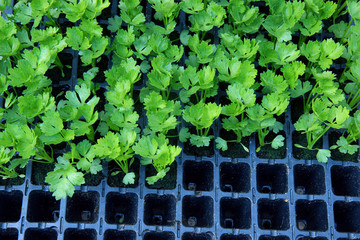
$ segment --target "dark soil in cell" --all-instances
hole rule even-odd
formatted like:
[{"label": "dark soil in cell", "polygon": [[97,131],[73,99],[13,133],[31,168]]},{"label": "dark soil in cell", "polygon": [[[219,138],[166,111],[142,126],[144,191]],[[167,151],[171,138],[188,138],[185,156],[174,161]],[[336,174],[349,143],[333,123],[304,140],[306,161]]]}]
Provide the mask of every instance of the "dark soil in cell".
[{"label": "dark soil in cell", "polygon": [[134,90],[136,91],[133,91],[134,108],[134,110],[139,114],[137,115],[141,116],[144,108],[144,106],[140,101],[139,97],[140,91]]},{"label": "dark soil in cell", "polygon": [[[331,157],[333,160],[340,161],[345,161],[358,162],[359,150],[352,154],[354,155],[341,153],[338,149],[333,149],[335,150],[331,150]],[[329,135],[329,145],[330,147],[336,144],[337,140],[342,136],[342,134],[338,132],[331,132]],[[357,144],[356,142],[352,144]]]},{"label": "dark soil in cell", "polygon": [[[54,83],[58,83],[59,81],[63,81],[70,80],[72,71],[72,58],[73,58],[72,54],[62,52],[58,54],[58,56],[63,66],[62,72],[61,70],[58,66],[54,65],[53,65],[51,69],[50,69],[44,74]],[[68,67],[69,65],[70,67],[70,68]]]},{"label": "dark soil in cell", "polygon": [[293,124],[295,124],[299,118],[304,112],[303,101],[303,97],[299,97],[297,98],[292,100],[290,104],[291,104],[291,120]]},{"label": "dark soil in cell", "polygon": [[0,239],[11,240],[17,240],[18,238],[18,230],[15,228],[9,228],[5,229],[0,229]]},{"label": "dark soil in cell", "polygon": [[[96,91],[96,96],[100,98],[99,103],[95,106],[95,110],[99,112],[101,111],[105,111],[106,98],[105,95],[106,89],[102,87],[100,87],[100,89]],[[95,127],[94,129],[96,129]]]},{"label": "dark soil in cell", "polygon": [[270,12],[269,6],[267,5],[265,1],[255,1],[257,2],[252,2],[251,1],[250,6],[254,6],[259,8],[259,13],[264,13],[262,14],[268,15]]},{"label": "dark soil in cell", "polygon": [[[295,147],[294,144],[298,144],[305,147],[307,146],[306,134],[302,134],[298,132],[295,131],[293,134],[293,155],[296,159],[311,160],[316,160],[316,156],[317,152],[316,150],[311,150]],[[315,149],[317,148],[321,148],[323,143],[322,142],[322,137],[314,146],[313,148]]]},{"label": "dark soil in cell", "polygon": [[[149,185],[146,181],[146,187],[153,189],[173,189],[176,187],[177,179],[177,163],[175,162],[174,161],[170,167],[170,169],[166,174],[166,175],[163,179],[159,180],[155,183],[153,185]],[[150,177],[156,175],[157,173],[155,169],[152,165],[148,165],[147,167],[146,165],[146,177]]]},{"label": "dark soil in cell", "polygon": [[111,37],[112,35],[111,31],[109,30],[108,30],[107,26],[109,25],[105,24],[99,24],[102,28],[103,29],[102,34],[103,32],[103,36]]},{"label": "dark soil in cell", "polygon": [[45,183],[45,179],[48,173],[54,170],[55,165],[54,163],[50,164],[34,162],[32,163],[31,182],[31,183],[37,185],[43,185],[48,183]]},{"label": "dark soil in cell", "polygon": [[74,222],[89,223],[94,223],[98,220],[99,214],[99,204],[100,196],[98,192],[93,191],[85,192],[75,191],[72,197],[68,197],[66,203],[66,221],[74,223]]},{"label": "dark soil in cell", "polygon": [[66,91],[68,91],[70,90],[70,86],[66,84],[67,85],[61,85],[53,87],[52,88],[52,94],[55,98],[56,104],[57,104],[61,101],[59,100],[63,100],[67,99],[65,97]]},{"label": "dark soil in cell", "polygon": [[[220,154],[224,157],[239,158],[246,158],[249,156],[249,152],[244,149],[243,145],[247,148],[249,149],[249,145],[250,141],[249,137],[245,137],[243,138],[242,139],[242,144],[237,142],[229,142],[227,143],[228,147],[228,150],[224,151],[220,150]],[[224,139],[225,140],[236,140],[237,138],[236,134],[232,131],[226,131],[225,129],[221,129],[220,133],[220,137]]]},{"label": "dark soil in cell", "polygon": [[171,34],[170,32],[169,38],[172,42],[172,45],[175,45],[180,46],[181,44],[180,40],[180,36],[179,32],[175,31],[174,30]]},{"label": "dark soil in cell", "polygon": [[[101,83],[105,82],[105,77],[104,72],[109,69],[108,68],[109,61],[107,56],[106,55],[102,55],[100,58],[96,59],[96,67],[100,68],[97,74],[93,80],[94,82]],[[83,66],[79,55],[78,70],[78,72],[77,73],[79,78],[83,78],[83,74],[92,68],[92,66],[91,65]]]},{"label": "dark soil in cell", "polygon": [[[60,24],[60,29],[63,35],[65,35],[67,31],[68,28],[71,28],[75,26],[75,24],[69,21],[66,21]],[[65,15],[64,16],[65,18]]]},{"label": "dark soil in cell", "polygon": [[[136,157],[133,163],[130,168],[129,172],[134,172],[135,174],[135,180],[134,184],[125,185],[122,181],[125,175],[125,174],[117,164],[115,161],[108,162],[108,174],[107,181],[108,185],[112,187],[133,188],[137,187],[139,183],[139,174],[140,162]],[[119,173],[113,176],[111,174],[118,171],[120,171]]]},{"label": "dark soil in cell", "polygon": [[[203,156],[205,156],[210,157],[214,155],[214,139],[211,139],[210,142],[209,146],[201,147],[197,147],[191,144],[189,138],[188,141],[184,143],[183,148],[184,153],[188,155]],[[189,131],[193,134],[196,134],[196,130],[195,127],[191,127]],[[214,130],[210,129],[208,136],[213,136],[213,131]]]},{"label": "dark soil in cell", "polygon": [[101,14],[98,16],[97,17],[97,21],[104,20],[108,20],[108,17],[109,19],[112,15],[111,11],[112,7],[112,1],[110,1],[110,5],[106,8],[102,10]]},{"label": "dark soil in cell", "polygon": [[103,178],[104,180],[104,176],[101,171],[96,174],[94,174],[88,173],[84,175],[85,180],[85,184],[83,185],[92,186],[96,186],[100,184],[102,180]]},{"label": "dark soil in cell", "polygon": [[178,139],[179,141],[178,133],[177,129],[171,129],[171,131],[170,129],[166,135],[169,140],[169,144],[171,145],[178,146]]},{"label": "dark soil in cell", "polygon": [[[286,157],[286,148],[287,150],[286,141],[286,137],[284,132],[282,130],[280,133],[276,134],[272,132],[269,133],[265,138],[265,143],[271,142],[277,135],[281,135],[285,138],[284,141],[284,146],[281,147],[277,149],[272,148],[271,145],[272,144],[267,144],[261,147],[260,151],[255,154],[260,158],[271,159],[282,159]],[[256,148],[260,147],[259,146],[259,143],[257,135],[256,136]]]}]

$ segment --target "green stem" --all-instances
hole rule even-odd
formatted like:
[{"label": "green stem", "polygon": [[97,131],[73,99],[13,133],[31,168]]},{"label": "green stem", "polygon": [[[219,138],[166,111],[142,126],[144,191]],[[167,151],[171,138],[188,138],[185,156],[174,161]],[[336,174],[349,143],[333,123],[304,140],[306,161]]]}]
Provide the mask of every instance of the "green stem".
[{"label": "green stem", "polygon": [[329,126],[325,128],[318,137],[311,141],[311,145],[309,146],[310,148],[308,149],[312,150],[313,147],[320,138],[331,128]]}]

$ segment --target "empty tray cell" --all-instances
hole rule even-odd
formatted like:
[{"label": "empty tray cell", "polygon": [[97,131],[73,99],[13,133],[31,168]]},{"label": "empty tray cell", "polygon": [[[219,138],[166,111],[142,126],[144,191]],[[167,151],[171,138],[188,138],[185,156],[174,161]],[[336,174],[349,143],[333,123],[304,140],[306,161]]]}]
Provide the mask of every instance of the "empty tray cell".
[{"label": "empty tray cell", "polygon": [[340,232],[360,233],[360,202],[350,202],[336,201],[334,204],[334,215],[336,230]]},{"label": "empty tray cell", "polygon": [[244,163],[239,163],[223,162],[220,166],[220,187],[222,191],[227,192],[249,192],[250,190],[250,167],[248,164]]},{"label": "empty tray cell", "polygon": [[260,199],[258,202],[258,224],[261,229],[282,230],[286,230],[290,228],[289,217],[289,206],[288,202],[282,199],[271,200],[267,199]]},{"label": "empty tray cell", "polygon": [[71,198],[69,197],[67,198],[66,213],[66,221],[71,222],[93,223],[97,221],[98,217],[99,203],[99,193],[94,191],[90,192],[84,192],[76,191]]},{"label": "empty tray cell", "polygon": [[210,234],[203,233],[199,233],[199,234],[187,232],[183,234],[181,239],[184,240],[213,240],[212,236],[208,235]]},{"label": "empty tray cell", "polygon": [[246,229],[250,228],[251,224],[251,203],[249,199],[247,198],[241,198],[237,199],[233,198],[222,198],[220,202],[220,216],[221,226],[224,228],[229,228]]},{"label": "empty tray cell", "polygon": [[172,232],[148,232],[144,234],[143,240],[175,240],[175,234]]},{"label": "empty tray cell", "polygon": [[304,231],[326,231],[328,228],[327,205],[325,201],[319,200],[307,201],[309,200],[297,200],[296,203],[296,220],[298,229]]},{"label": "empty tray cell", "polygon": [[297,194],[307,194],[318,195],[325,194],[326,189],[325,182],[325,176],[324,167],[320,165],[314,164],[316,165],[303,165],[299,164],[294,167],[294,174],[295,190]]},{"label": "empty tray cell", "polygon": [[342,166],[333,166],[331,169],[332,188],[335,195],[350,196],[360,196],[360,170],[358,167],[350,166],[346,167]]},{"label": "empty tray cell", "polygon": [[60,205],[60,201],[55,201],[57,200],[53,197],[51,192],[46,192],[38,190],[30,192],[29,197],[28,203],[27,220],[30,222],[55,222],[58,220],[59,216]]},{"label": "empty tray cell", "polygon": [[123,194],[116,192],[110,192],[106,197],[105,218],[106,222],[110,224],[124,224],[133,225],[137,223],[138,196],[134,193],[129,193]]},{"label": "empty tray cell", "polygon": [[223,234],[220,239],[221,240],[252,240],[252,238],[248,235],[237,235],[227,234]]},{"label": "empty tray cell", "polygon": [[97,238],[97,234],[95,230],[93,229],[83,229],[69,228],[71,229],[66,229],[64,235],[64,240],[96,240]]},{"label": "empty tray cell", "polygon": [[257,167],[257,190],[261,193],[273,193],[282,194],[287,192],[288,190],[288,169],[286,165],[282,164],[276,164],[272,165],[268,164],[258,164]]},{"label": "empty tray cell", "polygon": [[172,226],[175,224],[176,212],[176,200],[175,196],[171,195],[163,195],[149,194],[145,196],[144,205],[144,223],[148,225],[155,225]]},{"label": "empty tray cell", "polygon": [[209,161],[204,161],[200,162],[194,161],[185,161],[183,165],[183,185],[186,190],[207,191],[211,191],[213,188],[213,177],[214,179],[213,172],[213,164]]},{"label": "empty tray cell", "polygon": [[136,233],[135,231],[127,230],[122,231],[112,230],[106,230],[104,236],[104,240],[136,240]]},{"label": "empty tray cell", "polygon": [[22,201],[23,195],[21,191],[13,191],[9,192],[5,191],[0,191],[0,222],[17,222],[20,218],[22,206]]},{"label": "empty tray cell", "polygon": [[291,239],[287,236],[274,236],[262,235],[264,236],[260,236],[259,239],[260,240],[289,240]]},{"label": "empty tray cell", "polygon": [[210,227],[213,225],[214,217],[214,202],[212,198],[208,196],[197,197],[195,196],[184,196],[182,202],[182,221],[184,226],[189,227]]},{"label": "empty tray cell", "polygon": [[25,235],[24,240],[57,240],[57,231],[54,229],[44,229],[34,228],[30,228],[25,231]]},{"label": "empty tray cell", "polygon": [[6,229],[0,229],[0,239],[3,240],[17,240],[18,238],[18,230],[15,228],[10,228]]}]

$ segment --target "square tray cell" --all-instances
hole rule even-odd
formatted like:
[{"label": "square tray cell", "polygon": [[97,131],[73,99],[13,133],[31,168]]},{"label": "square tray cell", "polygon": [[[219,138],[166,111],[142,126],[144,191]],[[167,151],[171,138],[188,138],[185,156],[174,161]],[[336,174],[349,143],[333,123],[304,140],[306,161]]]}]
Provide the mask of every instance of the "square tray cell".
[{"label": "square tray cell", "polygon": [[251,201],[247,198],[240,198],[236,199],[234,198],[222,198],[220,201],[220,221],[222,228],[226,228],[249,229],[251,225]]},{"label": "square tray cell", "polygon": [[315,164],[313,165],[303,165],[299,164],[294,166],[294,174],[295,190],[297,194],[307,194],[318,195],[325,194],[326,189],[325,182],[325,176],[324,167],[320,165]]},{"label": "square tray cell", "polygon": [[207,196],[198,197],[194,196],[184,196],[182,202],[182,222],[184,226],[189,227],[210,227],[213,225],[214,217],[214,202],[212,198]]},{"label": "square tray cell", "polygon": [[220,187],[221,191],[228,192],[249,192],[251,187],[250,184],[250,167],[248,164],[244,163],[238,163],[224,162],[220,164]]},{"label": "square tray cell", "polygon": [[127,224],[132,225],[136,224],[137,220],[138,208],[138,198],[137,194],[133,193],[129,193],[123,194],[116,192],[110,192],[106,197],[105,217],[105,221],[110,224]]},{"label": "square tray cell", "polygon": [[149,194],[145,196],[144,205],[144,223],[148,225],[154,225],[171,226],[175,225],[176,211],[176,200],[175,196],[171,195],[163,195]]},{"label": "square tray cell", "polygon": [[20,218],[22,206],[22,203],[23,195],[21,191],[13,191],[9,192],[5,191],[0,191],[0,222],[17,222]]},{"label": "square tray cell", "polygon": [[283,194],[287,192],[288,190],[288,169],[286,165],[284,164],[276,164],[272,165],[268,164],[258,164],[256,173],[257,177],[257,188],[258,192],[263,193],[272,193]]},{"label": "square tray cell", "polygon": [[258,202],[258,224],[261,229],[278,230],[285,230],[289,229],[290,225],[289,218],[289,203],[282,199],[271,200],[267,199],[260,199]]},{"label": "square tray cell", "polygon": [[199,233],[199,234],[187,232],[183,234],[181,239],[184,240],[211,240],[214,238],[208,234],[204,233]]},{"label": "square tray cell", "polygon": [[18,230],[15,228],[10,228],[6,229],[0,229],[0,239],[3,240],[17,240],[18,238]]},{"label": "square tray cell", "polygon": [[260,240],[289,240],[291,239],[287,236],[274,236],[262,235],[264,236],[260,236],[259,239]]},{"label": "square tray cell", "polygon": [[237,235],[227,234],[223,234],[220,239],[221,240],[252,240],[252,238],[248,235]]},{"label": "square tray cell", "polygon": [[70,229],[66,229],[64,233],[64,240],[96,240],[97,238],[97,234],[95,229],[84,229],[68,228]]},{"label": "square tray cell", "polygon": [[104,240],[136,240],[136,233],[135,231],[127,230],[122,231],[112,230],[106,230],[104,236]]},{"label": "square tray cell", "polygon": [[99,193],[94,191],[90,192],[84,192],[76,191],[71,198],[69,197],[67,198],[66,213],[66,221],[71,222],[93,223],[98,220],[99,200]]},{"label": "square tray cell", "polygon": [[57,231],[54,229],[43,229],[33,228],[29,228],[25,231],[25,235],[24,240],[57,240]]},{"label": "square tray cell", "polygon": [[352,166],[345,167],[343,166],[333,166],[331,169],[332,188],[335,195],[348,196],[360,196],[360,170],[358,167]]},{"label": "square tray cell", "polygon": [[319,200],[307,201],[309,200],[297,200],[296,203],[296,220],[298,229],[304,231],[327,231],[328,227],[327,206],[326,202]]},{"label": "square tray cell", "polygon": [[144,234],[143,240],[175,240],[175,234],[172,232],[148,232]]},{"label": "square tray cell", "polygon": [[334,212],[335,226],[337,231],[342,232],[360,233],[360,202],[350,202],[336,201],[334,204]]},{"label": "square tray cell", "polygon": [[29,197],[28,203],[27,220],[30,222],[55,222],[58,220],[59,216],[60,205],[60,201],[56,201],[51,192],[48,192],[38,190],[30,192]]},{"label": "square tray cell", "polygon": [[189,161],[189,160],[184,162],[183,167],[183,185],[186,190],[207,191],[211,191],[213,188],[213,183],[214,179],[213,170],[214,169],[213,164],[209,161],[204,161],[200,162],[194,161]]}]

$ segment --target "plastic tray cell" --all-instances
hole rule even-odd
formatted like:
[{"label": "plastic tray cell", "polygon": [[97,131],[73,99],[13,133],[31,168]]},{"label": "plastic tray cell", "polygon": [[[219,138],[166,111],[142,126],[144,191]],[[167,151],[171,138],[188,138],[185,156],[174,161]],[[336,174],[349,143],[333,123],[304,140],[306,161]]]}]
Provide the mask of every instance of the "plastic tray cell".
[{"label": "plastic tray cell", "polygon": [[133,193],[126,193],[124,194],[116,192],[111,192],[106,195],[106,200],[105,219],[107,223],[112,224],[125,224],[132,225],[136,224],[137,220],[138,210],[138,198],[137,194]]},{"label": "plastic tray cell", "polygon": [[27,216],[27,220],[30,222],[54,222],[58,220],[59,216],[60,205],[60,201],[56,201],[51,192],[48,192],[37,190],[30,192],[28,202]]},{"label": "plastic tray cell", "polygon": [[250,167],[248,164],[244,163],[238,163],[224,162],[220,164],[220,187],[221,191],[226,192],[243,192],[245,193],[250,191]]},{"label": "plastic tray cell", "polygon": [[64,233],[64,240],[96,240],[97,238],[97,234],[95,229],[84,229],[68,228],[70,229],[66,229]]},{"label": "plastic tray cell", "polygon": [[54,229],[43,229],[33,228],[29,228],[25,231],[25,235],[24,240],[57,240],[57,231]]},{"label": "plastic tray cell", "polygon": [[184,162],[183,167],[183,185],[186,190],[206,191],[210,191],[213,189],[214,175],[214,170],[213,164],[209,161],[204,161],[200,162],[194,161],[189,161],[189,160]]},{"label": "plastic tray cell", "polygon": [[0,239],[3,240],[17,240],[18,238],[18,230],[15,228],[10,228],[6,229],[0,229]]},{"label": "plastic tray cell", "polygon": [[144,205],[144,223],[148,225],[154,225],[171,226],[175,225],[176,211],[176,198],[172,195],[163,195],[149,194],[145,196]]},{"label": "plastic tray cell", "polygon": [[8,191],[0,191],[0,222],[15,222],[19,221],[21,214],[21,210],[23,197],[23,193],[21,191],[15,190],[17,191],[6,192]]},{"label": "plastic tray cell", "polygon": [[204,233],[193,233],[187,232],[183,234],[181,239],[184,240],[211,240],[213,239],[211,235]]},{"label": "plastic tray cell", "polygon": [[246,229],[250,228],[251,224],[251,203],[249,199],[245,198],[229,198],[225,197],[220,200],[220,223],[223,228],[229,228]]},{"label": "plastic tray cell", "polygon": [[352,166],[340,166],[336,165],[331,168],[331,176],[332,188],[335,195],[348,196],[360,196],[360,170],[358,167]]},{"label": "plastic tray cell", "polygon": [[131,230],[117,231],[119,230],[106,230],[104,234],[104,240],[136,240],[136,232]]},{"label": "plastic tray cell", "polygon": [[309,200],[297,200],[296,203],[296,215],[297,229],[305,231],[326,231],[328,228],[328,222],[327,205],[325,201],[319,200],[307,201]]},{"label": "plastic tray cell", "polygon": [[221,234],[220,240],[252,240],[252,238],[248,235],[243,235],[245,234],[239,235],[227,234],[223,234],[222,236]]},{"label": "plastic tray cell", "polygon": [[288,202],[283,199],[269,200],[271,199],[260,199],[258,202],[258,224],[261,229],[278,230],[285,230],[289,229],[290,225],[289,212],[289,206]]},{"label": "plastic tray cell", "polygon": [[257,188],[258,192],[263,193],[275,193],[282,194],[287,192],[288,190],[288,169],[286,165],[284,164],[273,164],[275,165],[267,164],[258,164],[257,167],[256,171],[257,179]]},{"label": "plastic tray cell", "polygon": [[212,227],[214,220],[214,202],[212,197],[206,196],[199,197],[197,196],[184,196],[182,202],[182,222],[184,226],[191,227]]},{"label": "plastic tray cell", "polygon": [[157,232],[151,231],[153,232],[146,232],[144,235],[143,240],[175,240],[175,234],[172,232]]},{"label": "plastic tray cell", "polygon": [[340,232],[359,233],[360,233],[360,202],[352,202],[336,201],[333,206],[334,210],[334,218],[335,222],[336,230]]},{"label": "plastic tray cell", "polygon": [[318,164],[310,165],[300,164],[298,164],[294,166],[294,178],[295,192],[298,194],[303,194],[320,195],[325,194],[326,189],[325,182],[325,174],[324,167]]},{"label": "plastic tray cell", "polygon": [[67,197],[66,216],[66,220],[69,222],[74,222],[91,223],[96,222],[98,218],[99,200],[99,193],[94,191],[88,192],[84,192],[76,191],[71,198]]}]

